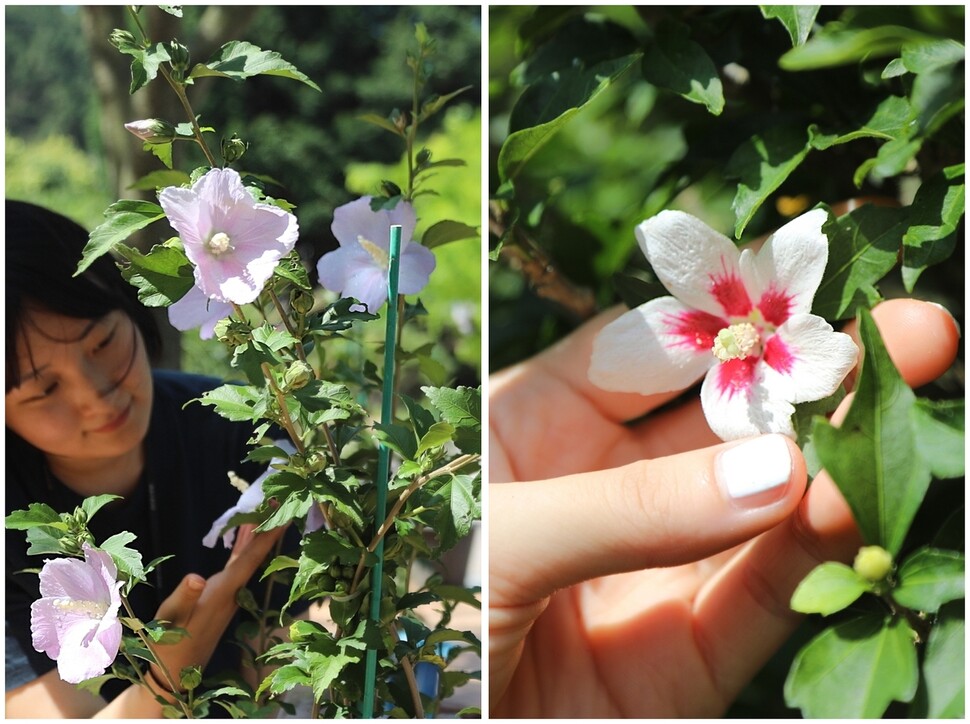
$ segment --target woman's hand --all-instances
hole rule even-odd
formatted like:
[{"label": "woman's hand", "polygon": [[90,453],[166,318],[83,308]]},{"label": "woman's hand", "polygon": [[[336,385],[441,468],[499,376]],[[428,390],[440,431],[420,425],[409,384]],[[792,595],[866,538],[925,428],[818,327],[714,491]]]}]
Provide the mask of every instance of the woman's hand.
[{"label": "woman's hand", "polygon": [[[861,543],[847,505],[823,471],[805,496],[806,466],[797,445],[777,435],[721,444],[708,428],[697,400],[668,409],[657,409],[678,393],[648,397],[599,391],[586,378],[593,337],[616,313],[601,316],[538,357],[493,376],[490,381],[490,579],[489,624],[491,714],[500,717],[719,717],[800,620],[788,607],[793,589],[814,566],[825,560],[850,560]],[[959,334],[951,317],[936,305],[898,299],[878,306],[873,313],[893,361],[911,387],[925,384],[944,372],[955,357]],[[836,422],[844,417],[851,395],[833,415]],[[631,426],[622,423],[653,413]]]}]

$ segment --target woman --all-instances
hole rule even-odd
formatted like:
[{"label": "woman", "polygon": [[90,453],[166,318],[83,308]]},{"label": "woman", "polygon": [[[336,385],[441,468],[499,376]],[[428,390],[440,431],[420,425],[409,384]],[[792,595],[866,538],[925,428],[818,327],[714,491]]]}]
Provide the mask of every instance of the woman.
[{"label": "woman", "polygon": [[[137,616],[169,620],[190,632],[180,643],[158,647],[159,655],[176,676],[183,666],[208,664],[206,676],[238,665],[238,650],[222,638],[236,610],[235,597],[270,551],[283,530],[254,536],[250,529],[239,535],[232,554],[201,546],[213,521],[239,498],[225,475],[229,469],[252,481],[260,471],[243,463],[251,428],[224,420],[193,400],[219,383],[202,377],[150,369],[149,359],[159,348],[159,335],[151,318],[108,256],[99,258],[83,275],[72,276],[89,234],[64,217],[29,203],[6,201],[6,513],[42,501],[59,512],[71,512],[85,497],[107,493],[123,496],[100,510],[89,524],[98,544],[123,529],[138,536],[130,546],[139,550],[145,563],[161,556],[174,555],[150,573],[150,585],[138,585],[128,597]],[[162,707],[144,687],[111,680],[97,697],[60,680],[53,660],[33,649],[29,622],[31,603],[39,597],[37,575],[19,571],[42,566],[40,557],[28,555],[23,531],[6,531],[6,713],[8,717],[159,717]],[[161,693],[162,672],[153,666],[147,679]]]}]

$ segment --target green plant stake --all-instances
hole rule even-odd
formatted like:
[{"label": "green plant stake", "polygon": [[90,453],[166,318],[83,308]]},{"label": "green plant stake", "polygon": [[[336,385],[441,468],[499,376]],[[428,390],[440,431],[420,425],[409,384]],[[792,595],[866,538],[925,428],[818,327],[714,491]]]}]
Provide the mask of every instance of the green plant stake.
[{"label": "green plant stake", "polygon": [[[399,262],[402,230],[401,225],[392,225],[390,229],[387,318],[385,340],[381,419],[383,425],[393,424],[393,407],[395,358],[398,317],[398,303]],[[378,469],[376,482],[377,494],[375,516],[375,531],[379,531],[385,517],[390,456],[391,450],[383,443],[379,446]],[[380,537],[375,552],[378,560],[372,570],[370,619],[379,625],[382,588],[384,538]],[[377,651],[368,648],[365,661],[365,686],[362,713],[363,718],[373,718],[375,695]]]}]

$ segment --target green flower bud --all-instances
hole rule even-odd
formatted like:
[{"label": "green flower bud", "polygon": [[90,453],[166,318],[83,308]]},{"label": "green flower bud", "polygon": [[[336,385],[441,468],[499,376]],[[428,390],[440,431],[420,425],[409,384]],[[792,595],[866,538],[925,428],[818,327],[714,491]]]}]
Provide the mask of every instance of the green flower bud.
[{"label": "green flower bud", "polygon": [[315,300],[311,294],[299,288],[294,288],[290,295],[290,305],[293,310],[299,314],[305,315],[311,311],[314,305]]},{"label": "green flower bud", "polygon": [[891,554],[881,547],[873,545],[861,547],[854,561],[854,570],[861,576],[867,580],[873,582],[881,581],[892,571],[893,561]]},{"label": "green flower bud", "polygon": [[284,374],[283,381],[283,387],[284,391],[298,390],[306,386],[314,377],[314,372],[311,366],[307,363],[301,360],[295,360],[289,366]]},{"label": "green flower bud", "polygon": [[114,29],[109,36],[109,41],[111,45],[122,51],[133,48],[138,47],[137,42],[133,34],[128,31],[119,29]]},{"label": "green flower bud", "polygon": [[169,44],[169,53],[171,60],[171,65],[174,70],[184,71],[188,69],[190,62],[190,55],[187,47],[173,39]]},{"label": "green flower bud", "polygon": [[228,317],[217,322],[214,328],[214,334],[220,341],[229,346],[236,347],[245,344],[249,341],[252,330],[250,326],[243,322]]},{"label": "green flower bud", "polygon": [[221,145],[222,156],[226,163],[231,163],[242,157],[248,149],[249,144],[240,139],[235,133],[231,138],[222,140]]},{"label": "green flower bud", "polygon": [[327,462],[327,456],[322,451],[313,449],[307,452],[305,458],[305,464],[307,469],[313,473],[318,473],[325,469]]},{"label": "green flower bud", "polygon": [[174,125],[162,119],[155,119],[153,118],[126,123],[125,128],[134,135],[149,144],[160,144],[171,143],[176,136],[176,129]]},{"label": "green flower bud", "polygon": [[430,151],[426,148],[422,148],[418,153],[416,157],[417,166],[422,167],[429,163],[432,155]]},{"label": "green flower bud", "polygon": [[402,195],[402,189],[396,184],[389,180],[381,180],[381,187],[383,194],[390,198],[393,197]]}]

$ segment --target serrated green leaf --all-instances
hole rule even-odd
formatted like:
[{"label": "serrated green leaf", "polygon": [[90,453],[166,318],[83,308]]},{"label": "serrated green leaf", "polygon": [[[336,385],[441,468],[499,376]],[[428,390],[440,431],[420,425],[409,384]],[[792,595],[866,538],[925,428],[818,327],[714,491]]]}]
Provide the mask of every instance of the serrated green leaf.
[{"label": "serrated green leaf", "polygon": [[914,424],[917,448],[922,458],[927,462],[934,477],[942,479],[962,477],[965,473],[965,401],[961,399],[937,401],[918,399],[914,408]]},{"label": "serrated green leaf", "polygon": [[469,428],[477,430],[481,430],[481,388],[458,387],[454,389],[441,387],[421,387],[422,390],[440,414],[442,419],[458,428]]},{"label": "serrated green leaf", "polygon": [[27,553],[31,555],[59,554],[63,553],[62,547],[60,541],[64,535],[64,531],[52,526],[46,525],[28,528],[26,537],[29,545]]},{"label": "serrated green leaf", "polygon": [[871,588],[871,584],[860,576],[852,567],[836,562],[826,562],[813,569],[797,587],[791,599],[791,608],[801,613],[817,613],[826,616],[846,608]]},{"label": "serrated green leaf", "polygon": [[195,65],[189,77],[193,79],[201,77],[212,76],[226,77],[241,80],[257,75],[272,75],[297,80],[320,92],[320,87],[276,52],[263,50],[250,43],[242,41],[232,41],[222,46],[218,54],[206,63]]},{"label": "serrated green leaf", "polygon": [[889,357],[870,312],[861,308],[859,318],[859,334],[865,350],[852,404],[841,426],[837,428],[826,422],[817,423],[814,436],[819,459],[848,502],[866,543],[880,545],[894,555],[898,553],[930,482],[930,474],[927,464],[918,453],[912,421],[915,395],[902,379]]},{"label": "serrated green leaf", "polygon": [[219,415],[233,421],[253,421],[256,408],[262,396],[262,390],[258,390],[253,387],[233,384],[226,384],[207,392],[199,400],[201,404],[213,406]]},{"label": "serrated green leaf", "polygon": [[456,475],[439,489],[438,496],[447,501],[436,517],[434,528],[437,533],[441,551],[449,550],[461,539],[470,533],[472,525],[481,515],[481,505],[475,494],[475,486],[476,476],[466,475]]},{"label": "serrated green leaf", "polygon": [[807,644],[797,655],[785,683],[784,693],[787,706],[800,708],[805,718],[879,718],[893,700],[907,702],[915,695],[918,682],[917,654],[911,628],[904,620],[890,618],[882,619],[870,616],[853,619],[827,629]]},{"label": "serrated green leaf", "polygon": [[424,246],[429,249],[435,248],[451,242],[466,239],[478,239],[480,235],[477,228],[463,223],[449,220],[444,220],[434,224],[425,231],[421,241]]},{"label": "serrated green leaf", "polygon": [[963,719],[965,714],[965,615],[963,602],[955,602],[942,607],[929,636],[922,665],[923,674],[920,689],[911,714],[912,718],[927,719],[948,718]]},{"label": "serrated green leaf", "polygon": [[735,236],[739,238],[757,210],[803,161],[810,149],[806,132],[789,126],[777,125],[768,128],[763,134],[753,136],[736,149],[727,163],[726,174],[730,177],[739,179],[738,188],[732,203],[732,209],[736,215]]},{"label": "serrated green leaf", "polygon": [[435,419],[433,414],[422,406],[415,400],[402,393],[401,397],[408,411],[408,415],[419,439],[423,437],[430,427],[435,424]]},{"label": "serrated green leaf", "polygon": [[417,443],[413,431],[399,424],[387,424],[377,423],[374,427],[374,434],[384,445],[400,454],[407,460],[412,460],[416,457]]},{"label": "serrated green leaf", "polygon": [[720,115],[724,107],[723,87],[713,62],[702,47],[690,39],[690,27],[682,23],[664,19],[657,28],[653,40],[642,58],[641,67],[644,78],[652,84],[671,90],[689,101],[703,105],[715,116]]},{"label": "serrated green leaf", "polygon": [[638,60],[639,55],[630,55],[619,59],[605,61],[583,70],[561,75],[554,79],[550,77],[528,88],[515,106],[519,110],[514,123],[510,123],[510,134],[503,144],[499,154],[498,165],[501,181],[506,181],[514,178],[542,146],[574,116],[591,101],[612,85],[620,75]]},{"label": "serrated green leaf", "polygon": [[104,213],[106,220],[92,231],[85,247],[75,275],[80,274],[95,260],[108,252],[117,244],[125,240],[133,233],[164,217],[164,213],[159,205],[151,202],[136,200],[121,200],[110,205]]},{"label": "serrated green leaf", "polygon": [[67,530],[68,524],[61,522],[60,514],[48,505],[43,503],[30,503],[27,510],[12,511],[5,519],[5,528],[23,531],[36,526],[45,526]]},{"label": "serrated green leaf", "polygon": [[140,552],[126,546],[136,538],[135,534],[127,531],[123,531],[110,537],[101,544],[100,548],[111,556],[119,571],[126,574],[133,579],[144,579],[144,569]]},{"label": "serrated green leaf", "polygon": [[889,96],[879,104],[871,117],[859,128],[844,134],[821,134],[815,125],[809,127],[809,142],[812,148],[822,150],[861,138],[873,138],[891,140],[909,136],[916,115],[907,99],[899,96]]},{"label": "serrated green leaf", "polygon": [[789,6],[775,6],[761,5],[760,9],[764,18],[769,19],[777,18],[789,33],[793,46],[801,45],[805,43],[813,27],[820,6],[805,5]]},{"label": "serrated green leaf", "polygon": [[900,244],[906,229],[907,211],[902,209],[865,205],[822,226],[829,240],[829,257],[823,277],[813,303],[812,313],[830,320],[844,319],[855,315],[857,307],[870,307],[880,298],[874,285],[891,270],[897,261]]},{"label": "serrated green leaf", "polygon": [[282,570],[299,567],[299,561],[289,556],[283,555],[277,555],[265,569],[261,575],[260,580],[264,579],[277,571]]},{"label": "serrated green leaf", "polygon": [[902,277],[907,291],[912,292],[918,278],[926,268],[949,258],[955,248],[958,236],[957,231],[965,211],[965,185],[962,172],[958,174],[941,172],[922,183],[912,203],[908,229],[903,236],[903,256]]},{"label": "serrated green leaf", "polygon": [[161,245],[155,245],[146,256],[135,248],[125,247],[121,252],[130,263],[121,270],[122,275],[127,281],[138,289],[138,299],[147,307],[163,307],[171,305],[182,298],[194,284],[192,266],[182,249]]},{"label": "serrated green leaf", "polygon": [[296,686],[308,686],[310,682],[310,677],[304,669],[296,665],[284,665],[273,670],[271,674],[264,679],[258,688],[255,695],[258,699],[265,691],[277,695],[288,691]]},{"label": "serrated green leaf", "polygon": [[957,552],[924,547],[915,552],[906,559],[899,568],[897,575],[899,583],[892,593],[894,600],[908,608],[934,614],[942,604],[965,597],[965,582],[964,578],[965,564],[964,556]]}]

